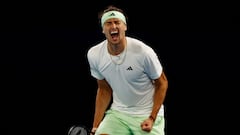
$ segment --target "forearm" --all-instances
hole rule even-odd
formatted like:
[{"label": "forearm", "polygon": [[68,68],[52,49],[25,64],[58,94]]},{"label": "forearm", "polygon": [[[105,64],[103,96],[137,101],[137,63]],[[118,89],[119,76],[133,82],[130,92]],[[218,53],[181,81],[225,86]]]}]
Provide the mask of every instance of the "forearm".
[{"label": "forearm", "polygon": [[96,96],[95,111],[94,118],[93,127],[97,128],[102,120],[104,116],[104,114],[110,103],[111,99],[112,95],[111,97],[111,93],[108,89],[108,91],[104,89],[105,90],[101,89],[98,89],[97,95]]},{"label": "forearm", "polygon": [[150,116],[151,116],[153,120],[155,120],[160,109],[163,103],[165,96],[166,95],[162,92],[163,90],[162,89],[158,89],[158,91],[157,89],[154,95],[154,101],[152,111]]},{"label": "forearm", "polygon": [[155,87],[155,91],[154,95],[152,112],[151,111],[150,117],[152,117],[151,119],[155,120],[160,109],[164,101],[166,94],[167,89],[168,87],[168,83],[166,78],[164,74],[158,79],[156,79],[154,83]]}]

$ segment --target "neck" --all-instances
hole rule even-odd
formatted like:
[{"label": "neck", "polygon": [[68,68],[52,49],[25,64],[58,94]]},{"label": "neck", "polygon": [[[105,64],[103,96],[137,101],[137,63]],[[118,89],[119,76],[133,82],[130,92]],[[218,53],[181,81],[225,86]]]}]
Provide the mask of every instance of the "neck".
[{"label": "neck", "polygon": [[125,48],[127,43],[126,44],[126,40],[124,40],[124,41],[117,44],[114,44],[108,43],[108,52],[112,55],[117,55],[123,52]]}]

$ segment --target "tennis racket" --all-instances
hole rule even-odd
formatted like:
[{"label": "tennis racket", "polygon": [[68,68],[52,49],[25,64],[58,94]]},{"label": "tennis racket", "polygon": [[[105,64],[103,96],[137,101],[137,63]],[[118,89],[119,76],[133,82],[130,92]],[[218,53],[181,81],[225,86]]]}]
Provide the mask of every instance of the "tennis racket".
[{"label": "tennis racket", "polygon": [[71,126],[68,132],[68,135],[90,135],[90,131],[86,126],[82,125],[73,125],[75,126]]}]

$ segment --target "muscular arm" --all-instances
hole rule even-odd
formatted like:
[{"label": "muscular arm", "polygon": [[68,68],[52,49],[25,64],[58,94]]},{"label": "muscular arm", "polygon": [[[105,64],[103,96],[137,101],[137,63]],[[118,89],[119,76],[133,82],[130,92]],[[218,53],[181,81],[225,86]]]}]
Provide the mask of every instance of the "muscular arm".
[{"label": "muscular arm", "polygon": [[164,71],[161,76],[160,77],[160,78],[154,80],[155,89],[154,98],[154,102],[152,111],[150,116],[151,116],[153,120],[155,120],[159,111],[159,110],[163,103],[166,95],[166,93],[168,86],[168,81],[164,73]]},{"label": "muscular arm", "polygon": [[99,125],[104,116],[104,114],[110,103],[112,96],[112,90],[108,83],[107,84],[106,80],[99,80],[97,81],[98,87],[97,93],[96,97],[95,110],[93,126],[95,128],[97,128]]},{"label": "muscular arm", "polygon": [[162,105],[164,101],[166,93],[168,86],[168,82],[166,77],[164,73],[162,73],[162,76],[161,74],[160,78],[154,80],[155,91],[153,99],[153,108],[151,113],[148,119],[147,119],[141,123],[141,126],[142,130],[149,132],[151,131],[153,124]]}]

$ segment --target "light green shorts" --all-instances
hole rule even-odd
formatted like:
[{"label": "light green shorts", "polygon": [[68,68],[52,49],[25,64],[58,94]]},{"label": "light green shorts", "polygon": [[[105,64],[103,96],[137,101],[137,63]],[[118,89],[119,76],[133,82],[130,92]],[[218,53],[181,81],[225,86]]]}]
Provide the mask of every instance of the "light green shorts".
[{"label": "light green shorts", "polygon": [[117,111],[112,110],[108,110],[105,114],[106,114],[103,120],[100,124],[97,130],[95,135],[163,135],[165,134],[164,129],[165,124],[165,120],[163,116],[158,116],[156,120],[155,121],[153,128],[150,133],[142,130],[140,124],[149,116],[144,117],[134,116],[126,114],[121,113]]}]

